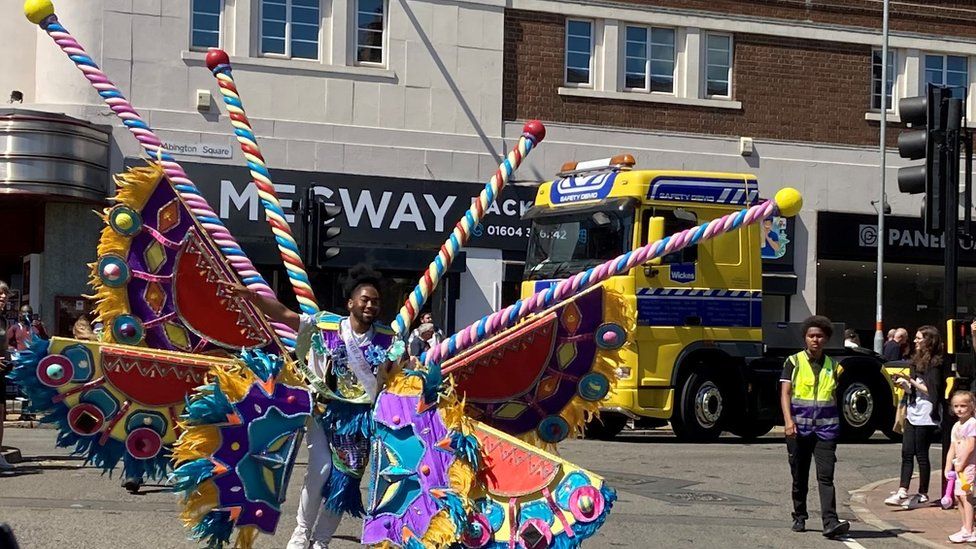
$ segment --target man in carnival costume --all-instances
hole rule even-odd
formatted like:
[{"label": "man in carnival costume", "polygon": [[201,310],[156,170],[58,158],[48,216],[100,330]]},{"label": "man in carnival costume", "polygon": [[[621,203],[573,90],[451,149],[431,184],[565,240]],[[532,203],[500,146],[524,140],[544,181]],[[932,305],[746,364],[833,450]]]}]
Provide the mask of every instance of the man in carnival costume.
[{"label": "man in carnival costume", "polygon": [[324,312],[313,315],[295,313],[274,299],[261,296],[241,286],[232,286],[232,291],[250,301],[270,319],[289,325],[299,332],[296,353],[300,361],[308,356],[308,367],[302,369],[316,394],[318,404],[307,432],[309,462],[300,498],[296,528],[288,544],[287,549],[306,549],[310,540],[314,549],[326,549],[344,511],[358,517],[364,513],[359,486],[368,459],[371,407],[382,385],[388,367],[387,352],[395,336],[390,328],[376,322],[381,306],[381,274],[358,265],[350,270],[344,289],[349,317],[342,317]]}]

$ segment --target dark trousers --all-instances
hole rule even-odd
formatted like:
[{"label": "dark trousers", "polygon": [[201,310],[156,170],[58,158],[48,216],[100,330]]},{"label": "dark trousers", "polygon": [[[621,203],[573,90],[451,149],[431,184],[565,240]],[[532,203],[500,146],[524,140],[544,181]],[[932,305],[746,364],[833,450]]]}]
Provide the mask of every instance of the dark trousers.
[{"label": "dark trousers", "polygon": [[904,428],[902,447],[902,460],[900,486],[905,488],[909,486],[916,459],[919,467],[919,493],[927,495],[931,470],[929,454],[930,445],[936,439],[937,426],[915,426],[906,422]]},{"label": "dark trousers", "polygon": [[815,461],[822,519],[825,527],[838,522],[835,491],[833,483],[836,458],[836,441],[821,440],[816,435],[787,437],[786,440],[792,477],[793,519],[808,520],[807,501],[809,474],[811,460]]}]

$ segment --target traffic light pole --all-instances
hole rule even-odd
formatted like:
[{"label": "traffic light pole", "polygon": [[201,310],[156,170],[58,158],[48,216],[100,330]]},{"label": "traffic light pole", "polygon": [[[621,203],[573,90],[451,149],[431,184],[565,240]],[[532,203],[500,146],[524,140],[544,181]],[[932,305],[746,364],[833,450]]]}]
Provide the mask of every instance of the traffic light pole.
[{"label": "traffic light pole", "polygon": [[886,135],[887,117],[887,77],[889,69],[888,64],[889,6],[889,0],[883,1],[882,57],[880,111],[881,115],[880,126],[880,194],[877,205],[878,217],[878,235],[876,276],[876,329],[873,346],[876,353],[881,354],[885,340],[883,321],[883,284],[885,229],[886,180],[886,161],[887,139]]},{"label": "traffic light pole", "polygon": [[944,161],[947,173],[945,195],[945,230],[944,234],[945,254],[944,312],[947,318],[954,318],[957,312],[957,305],[959,230],[959,193],[960,157],[962,100],[954,98],[948,101],[947,132],[944,148]]}]

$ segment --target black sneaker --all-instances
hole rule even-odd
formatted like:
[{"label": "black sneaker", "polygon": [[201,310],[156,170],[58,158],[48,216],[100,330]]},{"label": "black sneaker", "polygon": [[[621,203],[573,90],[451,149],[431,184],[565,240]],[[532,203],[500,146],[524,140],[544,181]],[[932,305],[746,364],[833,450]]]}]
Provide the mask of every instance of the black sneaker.
[{"label": "black sneaker", "polygon": [[793,532],[805,532],[806,528],[805,527],[805,519],[795,519],[791,528]]},{"label": "black sneaker", "polygon": [[826,526],[823,531],[823,536],[832,539],[840,537],[848,533],[850,529],[850,523],[847,521],[838,521],[829,526]]},{"label": "black sneaker", "polygon": [[127,478],[122,482],[122,487],[128,491],[133,494],[138,493],[139,489],[142,484],[142,480],[139,478]]}]

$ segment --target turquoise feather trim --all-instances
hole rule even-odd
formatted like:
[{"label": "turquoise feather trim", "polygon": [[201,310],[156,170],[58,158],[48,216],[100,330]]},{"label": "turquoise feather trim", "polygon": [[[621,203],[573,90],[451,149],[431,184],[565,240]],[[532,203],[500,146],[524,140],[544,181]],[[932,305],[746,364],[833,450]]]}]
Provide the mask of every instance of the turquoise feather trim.
[{"label": "turquoise feather trim", "polygon": [[245,350],[241,353],[241,357],[245,363],[254,374],[263,381],[267,381],[273,377],[277,377],[281,371],[283,364],[282,359],[278,356],[265,353],[260,350]]},{"label": "turquoise feather trim", "polygon": [[[49,341],[35,336],[31,341],[27,350],[14,353],[13,358],[14,368],[6,377],[19,386],[29,397],[31,412],[45,412],[61,405],[53,403],[53,398],[58,394],[56,390],[41,384],[37,377],[36,368],[41,359],[48,355]],[[45,421],[41,420],[48,423],[53,421]]]},{"label": "turquoise feather trim", "polygon": [[206,515],[191,529],[192,538],[204,542],[207,549],[220,549],[226,544],[230,543],[230,537],[233,531],[234,523],[230,517],[230,513],[226,511],[213,510]]},{"label": "turquoise feather trim", "polygon": [[327,481],[323,487],[324,508],[336,514],[347,513],[354,517],[359,518],[365,515],[365,511],[361,495],[360,486],[361,478],[357,478],[344,472],[333,466]]},{"label": "turquoise feather trim", "polygon": [[451,447],[454,451],[455,456],[466,461],[477,472],[480,468],[480,455],[477,437],[473,435],[465,435],[458,431],[452,431],[450,435]]},{"label": "turquoise feather trim", "polygon": [[227,423],[227,416],[236,412],[216,382],[198,387],[191,396],[187,396],[185,409],[182,416],[191,425],[214,424]]},{"label": "turquoise feather trim", "polygon": [[375,430],[375,426],[372,416],[372,407],[368,404],[353,404],[341,401],[329,401],[323,415],[319,418],[326,432],[332,432],[338,435],[346,435],[359,434],[365,437],[371,437]]},{"label": "turquoise feather trim", "polygon": [[213,475],[214,464],[209,460],[205,458],[199,458],[185,463],[172,472],[169,478],[173,491],[183,493],[187,496],[201,484]]}]

